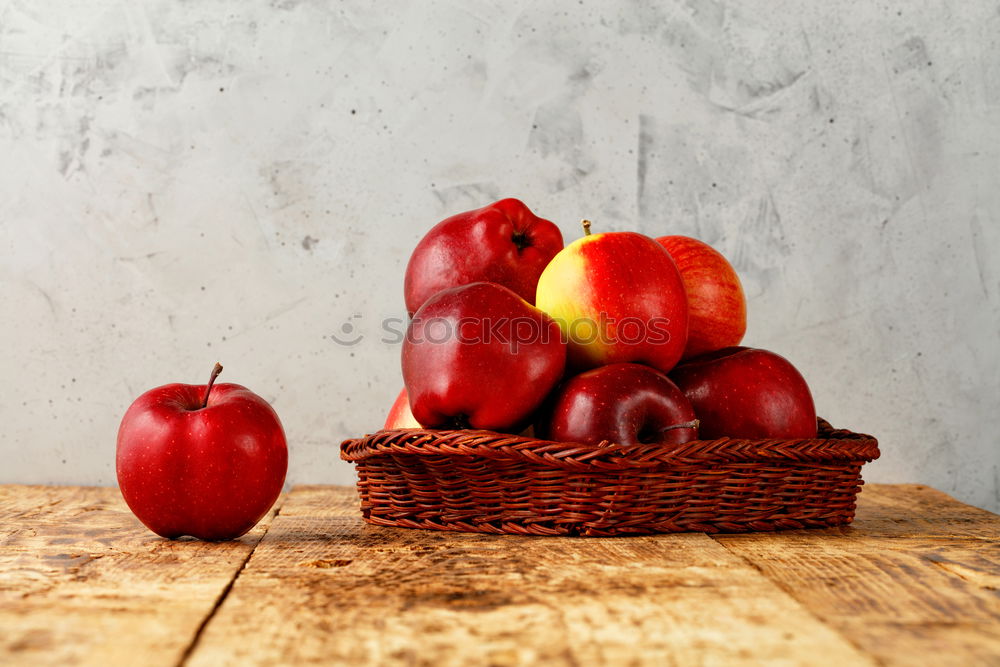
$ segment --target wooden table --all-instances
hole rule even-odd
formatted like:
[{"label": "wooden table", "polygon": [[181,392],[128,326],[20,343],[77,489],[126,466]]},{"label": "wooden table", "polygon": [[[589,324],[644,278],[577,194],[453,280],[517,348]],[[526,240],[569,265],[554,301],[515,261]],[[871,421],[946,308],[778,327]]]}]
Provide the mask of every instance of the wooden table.
[{"label": "wooden table", "polygon": [[757,663],[855,665],[889,664],[1000,665],[1000,516],[961,503],[929,487],[867,485],[860,499],[858,517],[852,527],[765,534],[710,536],[696,533],[630,538],[499,537],[370,527],[360,520],[353,488],[297,486],[248,536],[229,544],[163,540],[143,529],[113,488],[0,486],[0,664],[188,664],[325,662],[347,664],[467,665],[720,664]]}]

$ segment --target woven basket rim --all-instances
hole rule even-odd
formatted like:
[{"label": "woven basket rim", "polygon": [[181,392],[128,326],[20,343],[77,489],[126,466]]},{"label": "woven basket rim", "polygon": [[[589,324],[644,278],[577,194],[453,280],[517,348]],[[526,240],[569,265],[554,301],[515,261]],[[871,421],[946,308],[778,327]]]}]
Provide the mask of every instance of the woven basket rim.
[{"label": "woven basket rim", "polygon": [[388,455],[480,457],[493,460],[524,461],[540,467],[575,470],[625,470],[648,469],[666,466],[719,463],[755,463],[779,461],[822,464],[859,463],[874,461],[880,455],[876,439],[869,435],[831,427],[824,419],[818,419],[819,431],[817,438],[797,439],[752,439],[722,438],[711,440],[696,440],[678,445],[649,445],[627,446],[606,442],[595,445],[553,441],[483,430],[452,430],[406,429],[382,430],[362,437],[343,440],[340,450],[340,458],[351,463]]}]

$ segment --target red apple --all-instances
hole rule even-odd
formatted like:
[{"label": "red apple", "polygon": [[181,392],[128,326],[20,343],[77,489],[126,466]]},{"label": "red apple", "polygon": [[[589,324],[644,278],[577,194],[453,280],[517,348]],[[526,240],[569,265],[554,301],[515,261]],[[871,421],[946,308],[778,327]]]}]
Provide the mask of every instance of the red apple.
[{"label": "red apple", "polygon": [[668,252],[652,238],[633,232],[589,234],[589,222],[584,221],[587,234],[560,251],[547,266],[539,279],[536,304],[560,324],[568,341],[570,364],[576,368],[591,368],[602,365],[627,362],[644,363],[665,372],[670,370],[681,357],[686,344],[688,324],[687,298],[681,277]]},{"label": "red apple", "polygon": [[420,307],[410,324],[402,350],[402,371],[413,414],[423,427],[477,428],[517,432],[562,376],[566,353],[558,325],[542,312],[508,289],[496,284],[479,282],[438,292]]},{"label": "red apple", "polygon": [[704,242],[685,236],[665,236],[656,239],[671,255],[682,278],[688,298],[689,314],[688,338],[683,357],[688,358],[700,354],[739,344],[746,332],[746,301],[740,280],[734,269],[723,255]]},{"label": "red apple", "polygon": [[659,371],[644,365],[625,363],[604,366],[585,372],[570,379],[557,390],[540,425],[547,438],[560,441],[596,444],[605,441],[626,445],[651,444],[680,444],[697,438],[697,423],[692,405],[677,386]]},{"label": "red apple", "polygon": [[388,430],[395,429],[420,428],[420,424],[415,419],[410,408],[407,392],[405,386],[400,392],[389,411],[383,429]]},{"label": "red apple", "polygon": [[742,347],[731,347],[694,358],[676,367],[669,375],[690,400],[701,423],[700,438],[707,439],[725,437],[755,439],[812,438],[817,435],[817,419],[812,396],[804,378],[787,359],[766,350]]},{"label": "red apple", "polygon": [[532,304],[539,275],[551,259],[564,246],[561,232],[554,223],[536,216],[520,200],[507,198],[479,209],[454,215],[437,224],[424,236],[411,255],[405,274],[404,289],[407,312],[412,316],[423,303],[440,290],[476,282],[493,282],[507,287]]},{"label": "red apple", "polygon": [[132,403],[122,419],[117,440],[117,479],[124,499],[137,518],[151,530],[167,539],[188,535],[205,540],[224,540],[236,538],[250,530],[272,506],[282,489],[287,467],[287,450],[285,436],[277,414],[265,400],[238,384],[213,384],[222,367],[217,364],[207,385],[168,384],[145,392]]}]

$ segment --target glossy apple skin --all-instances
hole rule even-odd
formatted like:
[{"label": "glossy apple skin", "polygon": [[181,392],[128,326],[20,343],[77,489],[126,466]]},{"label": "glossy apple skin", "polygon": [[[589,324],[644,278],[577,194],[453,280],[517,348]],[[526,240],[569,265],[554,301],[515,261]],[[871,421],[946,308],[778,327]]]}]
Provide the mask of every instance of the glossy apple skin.
[{"label": "glossy apple skin", "polygon": [[388,430],[395,429],[420,428],[420,425],[414,417],[410,408],[407,392],[405,386],[398,395],[388,413],[383,429]]},{"label": "glossy apple skin", "polygon": [[118,434],[116,463],[118,483],[124,499],[137,518],[153,532],[169,539],[188,535],[205,540],[235,539],[250,530],[267,512],[280,494],[287,470],[287,449],[285,436],[277,414],[265,400],[238,384],[217,384],[212,387],[207,407],[200,408],[206,389],[205,385],[168,384],[148,391],[137,398],[124,414]]},{"label": "glossy apple skin", "polygon": [[[668,252],[652,238],[633,232],[613,232],[587,235],[569,245],[552,260],[539,279],[535,304],[559,322],[568,339],[570,367],[582,369],[617,363],[635,362],[646,364],[665,372],[670,370],[680,359],[686,344],[688,324],[687,296],[679,273]],[[636,336],[636,325],[615,325],[627,321],[645,326],[645,335]]]},{"label": "glossy apple skin", "polygon": [[[417,429],[422,428],[420,424],[413,415],[409,405],[408,395],[404,386],[400,392],[393,404],[388,414],[383,428],[384,430],[405,429]],[[525,437],[534,437],[533,425],[529,425],[517,435]]]},{"label": "glossy apple skin", "polygon": [[817,436],[817,419],[812,395],[804,378],[788,360],[770,351],[743,347],[731,347],[694,358],[678,366],[671,372],[670,377],[690,400],[700,421],[700,437],[707,440],[724,437],[756,439],[811,438]]},{"label": "glossy apple skin", "polygon": [[564,246],[560,230],[554,223],[536,216],[519,199],[507,198],[479,209],[454,215],[437,224],[423,238],[412,253],[405,273],[404,292],[408,313],[412,316],[423,303],[440,290],[476,282],[491,282],[506,286],[530,303],[534,303],[537,281],[545,266]]},{"label": "glossy apple skin", "polygon": [[704,242],[689,237],[676,235],[660,237],[656,239],[668,252],[674,261],[683,281],[688,298],[689,316],[688,337],[683,359],[739,344],[746,332],[746,301],[743,289],[737,273],[723,255]]},{"label": "glossy apple skin", "polygon": [[[413,415],[426,428],[477,428],[515,432],[521,430],[535,410],[561,377],[565,368],[566,347],[555,322],[507,288],[491,283],[475,283],[438,292],[418,310],[410,324],[402,349],[402,371]],[[487,340],[483,332],[493,328]]]},{"label": "glossy apple skin", "polygon": [[626,445],[651,444],[680,444],[698,438],[696,426],[676,428],[680,425],[694,424],[696,418],[694,408],[678,387],[659,371],[644,365],[625,363],[603,366],[572,377],[559,388],[551,401],[547,402],[547,416],[540,421],[540,428],[550,440],[595,444],[605,441]]}]

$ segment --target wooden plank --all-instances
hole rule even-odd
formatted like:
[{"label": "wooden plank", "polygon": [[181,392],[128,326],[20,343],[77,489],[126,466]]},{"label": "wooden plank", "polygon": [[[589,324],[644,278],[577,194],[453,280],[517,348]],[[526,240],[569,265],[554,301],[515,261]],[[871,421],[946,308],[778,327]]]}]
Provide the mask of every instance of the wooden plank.
[{"label": "wooden plank", "polygon": [[147,530],[132,516],[116,488],[0,486],[0,663],[33,664],[116,664],[177,665],[201,626],[264,533],[269,517],[242,539],[228,543],[205,543],[194,540],[165,541]]},{"label": "wooden plank", "polygon": [[392,665],[633,664],[872,664],[869,660],[755,570],[703,534],[591,539],[476,535],[371,527],[360,522],[354,490],[303,487],[295,488],[191,654],[191,665],[315,662]]},{"label": "wooden plank", "polygon": [[783,533],[778,539],[764,534],[717,536],[716,541],[757,568],[818,617],[884,664],[925,664],[930,658],[935,665],[1000,664],[1000,516],[962,504],[932,488],[911,486],[866,486],[859,500],[858,518],[852,527]]},{"label": "wooden plank", "polygon": [[997,540],[1000,536],[997,523],[1000,517],[986,510],[959,502],[947,494],[927,486],[914,484],[900,485],[867,484],[859,498],[859,511],[856,521],[846,531],[861,532],[867,536],[933,538],[953,539],[958,538]]}]

